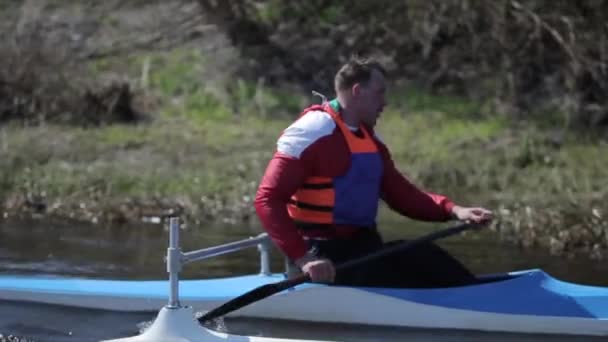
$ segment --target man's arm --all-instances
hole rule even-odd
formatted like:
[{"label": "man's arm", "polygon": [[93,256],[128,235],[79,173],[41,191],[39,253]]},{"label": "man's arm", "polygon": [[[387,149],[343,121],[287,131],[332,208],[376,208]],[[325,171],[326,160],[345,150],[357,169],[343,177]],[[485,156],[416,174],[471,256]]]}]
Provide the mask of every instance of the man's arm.
[{"label": "man's arm", "polygon": [[277,152],[270,161],[257,192],[254,204],[257,214],[266,231],[279,249],[292,260],[297,260],[306,254],[308,247],[298,232],[296,227],[287,210],[287,205],[290,198],[304,182],[306,178],[306,173],[301,160],[281,153]]},{"label": "man's arm", "polygon": [[290,198],[304,183],[311,174],[317,159],[316,155],[325,151],[323,141],[334,132],[335,124],[333,120],[328,114],[321,111],[311,111],[301,117],[285,130],[277,142],[277,151],[269,163],[257,192],[254,204],[258,216],[265,229],[278,248],[288,257],[292,260],[305,262],[307,258],[308,245],[300,235],[295,224],[288,214],[287,206]]},{"label": "man's arm", "polygon": [[312,282],[332,282],[335,276],[335,269],[330,261],[309,253],[307,244],[300,235],[293,221],[289,216],[287,209],[287,204],[292,194],[296,192],[304,182],[307,177],[305,163],[299,159],[277,152],[270,162],[259,186],[254,204],[257,213],[265,229],[278,248],[299,267],[306,273],[310,275]]},{"label": "man's arm", "polygon": [[382,198],[392,209],[407,217],[414,219],[426,221],[446,221],[454,218],[452,210],[455,205],[450,199],[445,196],[423,191],[413,184],[397,170],[388,150],[383,144],[380,148],[384,163],[384,170],[381,188]]}]

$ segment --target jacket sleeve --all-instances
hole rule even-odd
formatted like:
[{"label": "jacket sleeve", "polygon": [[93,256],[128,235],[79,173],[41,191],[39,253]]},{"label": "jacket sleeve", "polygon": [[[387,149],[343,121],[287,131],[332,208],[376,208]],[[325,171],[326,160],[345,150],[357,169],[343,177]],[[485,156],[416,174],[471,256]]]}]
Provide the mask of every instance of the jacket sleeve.
[{"label": "jacket sleeve", "polygon": [[308,246],[299,233],[287,210],[287,205],[290,198],[305,181],[307,174],[302,160],[277,152],[270,161],[258,188],[254,204],[256,212],[264,228],[278,248],[291,260],[295,260],[303,256],[308,250]]},{"label": "jacket sleeve", "polygon": [[445,196],[421,190],[398,171],[386,146],[381,144],[380,149],[383,159],[384,170],[381,188],[382,199],[386,202],[388,206],[402,215],[414,219],[425,221],[446,221],[452,218],[451,211],[455,204],[450,199]]}]

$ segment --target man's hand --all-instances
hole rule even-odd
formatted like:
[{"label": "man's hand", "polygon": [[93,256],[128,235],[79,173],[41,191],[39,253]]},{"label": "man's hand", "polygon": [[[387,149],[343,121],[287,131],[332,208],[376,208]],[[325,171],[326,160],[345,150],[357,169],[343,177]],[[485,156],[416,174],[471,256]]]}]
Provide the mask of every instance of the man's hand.
[{"label": "man's hand", "polygon": [[335,277],[335,269],[333,263],[329,259],[319,258],[309,255],[305,255],[305,256],[295,261],[295,264],[305,273],[309,274],[313,282],[330,283],[334,281]]},{"label": "man's hand", "polygon": [[487,224],[491,222],[493,218],[493,213],[485,208],[477,207],[468,207],[454,206],[452,209],[452,213],[455,218],[462,221],[475,223],[480,224]]}]

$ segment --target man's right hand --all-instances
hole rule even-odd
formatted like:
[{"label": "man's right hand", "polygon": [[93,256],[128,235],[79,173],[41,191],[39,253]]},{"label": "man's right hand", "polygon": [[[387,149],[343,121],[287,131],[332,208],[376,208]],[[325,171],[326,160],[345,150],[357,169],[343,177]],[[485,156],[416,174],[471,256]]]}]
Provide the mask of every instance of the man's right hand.
[{"label": "man's right hand", "polygon": [[303,272],[308,274],[313,282],[326,283],[332,283],[335,278],[335,268],[332,262],[329,259],[306,256],[296,261],[296,264]]},{"label": "man's right hand", "polygon": [[317,259],[319,260],[310,261],[306,263],[301,267],[302,271],[309,274],[313,282],[328,283],[332,283],[335,278],[335,269],[332,262],[327,259]]}]

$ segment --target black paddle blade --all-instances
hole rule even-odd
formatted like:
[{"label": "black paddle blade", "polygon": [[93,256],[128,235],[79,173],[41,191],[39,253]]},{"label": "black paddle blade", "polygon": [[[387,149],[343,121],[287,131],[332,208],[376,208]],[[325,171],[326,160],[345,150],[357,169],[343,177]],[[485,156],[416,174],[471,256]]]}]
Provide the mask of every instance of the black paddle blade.
[{"label": "black paddle blade", "polygon": [[297,277],[275,283],[263,285],[252,290],[227,302],[216,308],[206,313],[198,319],[201,324],[205,322],[224,315],[228,313],[239,309],[250,304],[305,282],[310,281],[310,278],[308,274],[304,274]]}]

